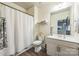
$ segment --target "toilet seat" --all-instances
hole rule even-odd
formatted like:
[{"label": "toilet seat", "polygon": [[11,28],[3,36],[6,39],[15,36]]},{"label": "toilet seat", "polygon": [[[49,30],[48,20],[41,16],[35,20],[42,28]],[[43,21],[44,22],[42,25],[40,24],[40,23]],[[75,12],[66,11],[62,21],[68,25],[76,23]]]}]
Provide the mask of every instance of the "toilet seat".
[{"label": "toilet seat", "polygon": [[33,42],[33,45],[38,45],[42,44],[42,41],[38,40],[37,40]]}]

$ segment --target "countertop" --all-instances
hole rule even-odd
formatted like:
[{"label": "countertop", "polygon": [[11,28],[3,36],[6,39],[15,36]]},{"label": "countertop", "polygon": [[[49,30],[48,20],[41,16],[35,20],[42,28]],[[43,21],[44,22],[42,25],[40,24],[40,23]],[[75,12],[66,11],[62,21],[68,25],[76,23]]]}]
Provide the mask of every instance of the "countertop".
[{"label": "countertop", "polygon": [[74,36],[68,35],[70,36],[66,35],[65,36],[63,35],[54,34],[53,36],[50,35],[45,38],[50,39],[54,39],[59,40],[66,41],[74,43],[78,43],[79,45],[79,36]]}]

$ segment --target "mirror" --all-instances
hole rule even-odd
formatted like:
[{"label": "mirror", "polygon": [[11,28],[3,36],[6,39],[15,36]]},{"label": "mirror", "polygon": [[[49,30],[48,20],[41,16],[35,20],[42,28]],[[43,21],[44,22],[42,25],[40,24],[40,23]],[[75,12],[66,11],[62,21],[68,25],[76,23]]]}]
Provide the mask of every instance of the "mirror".
[{"label": "mirror", "polygon": [[66,35],[70,35],[71,34],[70,21],[70,8],[68,8],[54,12],[51,13],[50,20],[50,33],[51,35],[54,34]]}]

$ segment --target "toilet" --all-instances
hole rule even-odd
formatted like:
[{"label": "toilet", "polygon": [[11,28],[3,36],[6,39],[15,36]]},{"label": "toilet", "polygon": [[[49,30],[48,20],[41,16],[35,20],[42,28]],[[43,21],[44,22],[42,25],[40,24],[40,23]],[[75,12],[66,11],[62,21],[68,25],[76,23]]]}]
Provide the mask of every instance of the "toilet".
[{"label": "toilet", "polygon": [[38,37],[37,40],[36,39],[33,43],[33,46],[35,50],[35,52],[39,52],[42,48],[42,46],[44,39],[44,34],[40,33],[35,37]]},{"label": "toilet", "polygon": [[33,42],[33,45],[35,49],[35,52],[39,52],[42,48],[41,46],[42,42],[43,41],[37,40]]}]

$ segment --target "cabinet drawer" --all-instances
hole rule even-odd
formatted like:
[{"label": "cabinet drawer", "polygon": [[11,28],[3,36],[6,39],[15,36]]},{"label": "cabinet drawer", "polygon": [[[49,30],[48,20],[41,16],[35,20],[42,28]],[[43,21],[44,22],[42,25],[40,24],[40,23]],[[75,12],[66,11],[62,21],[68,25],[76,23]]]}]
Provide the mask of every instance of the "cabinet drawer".
[{"label": "cabinet drawer", "polygon": [[46,39],[46,43],[49,44],[57,44],[58,42],[58,40],[52,39]]}]

